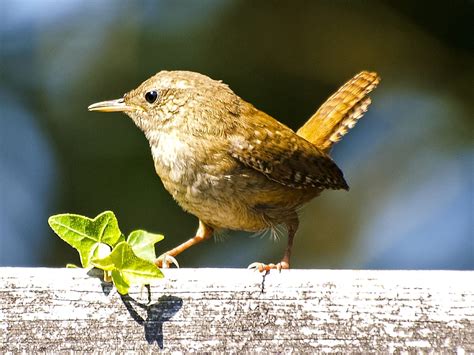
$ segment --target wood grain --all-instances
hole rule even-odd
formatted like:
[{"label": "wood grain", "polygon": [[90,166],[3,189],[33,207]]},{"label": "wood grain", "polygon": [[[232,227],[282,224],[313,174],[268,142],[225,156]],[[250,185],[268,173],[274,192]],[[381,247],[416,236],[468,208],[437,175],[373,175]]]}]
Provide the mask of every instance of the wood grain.
[{"label": "wood grain", "polygon": [[129,296],[121,297],[110,285],[101,281],[97,272],[88,272],[80,269],[0,268],[0,352],[76,351],[85,352],[135,351],[148,352],[226,351],[230,352],[261,351],[266,353],[311,352],[371,352],[428,351],[455,353],[474,352],[474,271],[372,271],[332,270],[287,270],[271,273],[265,277],[253,271],[238,269],[182,269],[165,270],[166,278],[151,285],[150,300],[146,289],[134,288]]}]

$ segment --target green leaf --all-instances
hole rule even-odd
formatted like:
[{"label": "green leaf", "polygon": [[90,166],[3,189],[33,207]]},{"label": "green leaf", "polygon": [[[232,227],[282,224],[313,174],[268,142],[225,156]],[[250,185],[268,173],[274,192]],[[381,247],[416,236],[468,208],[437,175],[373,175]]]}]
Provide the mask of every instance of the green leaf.
[{"label": "green leaf", "polygon": [[111,253],[106,257],[101,259],[95,258],[92,259],[92,264],[97,267],[108,271],[112,270],[112,276],[114,279],[114,271],[120,271],[120,278],[122,278],[126,284],[147,284],[152,280],[163,277],[162,273],[153,262],[142,259],[135,255],[131,246],[126,242],[121,242],[115,246]]},{"label": "green leaf", "polygon": [[80,256],[82,267],[89,267],[91,257],[100,243],[108,244],[113,247],[124,238],[118,226],[117,220],[112,211],[107,211],[100,214],[93,219],[88,218],[80,215],[70,214],[62,214],[51,216],[48,220],[49,225],[59,237],[78,250]]},{"label": "green leaf", "polygon": [[156,234],[147,232],[143,230],[136,230],[129,235],[127,239],[128,244],[132,247],[134,253],[139,257],[145,260],[152,262],[156,259],[156,257],[154,245],[158,242],[164,239],[163,235]]},{"label": "green leaf", "polygon": [[121,295],[125,295],[129,293],[128,292],[130,285],[124,278],[119,270],[113,270],[112,273],[112,279],[118,291]]},{"label": "green leaf", "polygon": [[115,248],[114,249],[110,254],[104,258],[100,258],[94,257],[91,258],[91,264],[95,267],[99,268],[105,271],[112,271],[116,269],[116,265],[115,265],[111,255]]},{"label": "green leaf", "polygon": [[76,265],[71,263],[67,263],[69,264],[66,264],[66,268],[78,268],[80,267]]}]

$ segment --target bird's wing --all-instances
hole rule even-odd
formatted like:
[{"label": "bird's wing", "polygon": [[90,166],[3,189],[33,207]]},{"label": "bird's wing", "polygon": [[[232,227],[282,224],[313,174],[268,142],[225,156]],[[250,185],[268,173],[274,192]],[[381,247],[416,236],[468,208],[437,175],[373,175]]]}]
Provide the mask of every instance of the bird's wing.
[{"label": "bird's wing", "polygon": [[230,143],[229,152],[233,157],[242,163],[262,173],[270,179],[286,186],[300,189],[314,187],[330,189],[349,189],[341,171],[328,155],[320,151],[317,147],[297,135],[289,128],[248,104],[250,106],[244,114],[252,119],[246,120],[244,129],[235,132],[229,138]]}]

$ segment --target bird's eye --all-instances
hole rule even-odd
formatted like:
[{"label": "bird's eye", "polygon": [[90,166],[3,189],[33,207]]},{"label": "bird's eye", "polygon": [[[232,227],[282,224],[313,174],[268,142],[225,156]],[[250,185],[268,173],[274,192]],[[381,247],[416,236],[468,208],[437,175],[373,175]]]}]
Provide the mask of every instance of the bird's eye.
[{"label": "bird's eye", "polygon": [[148,92],[146,92],[145,97],[146,101],[151,104],[153,103],[157,100],[158,96],[158,92],[154,90]]}]

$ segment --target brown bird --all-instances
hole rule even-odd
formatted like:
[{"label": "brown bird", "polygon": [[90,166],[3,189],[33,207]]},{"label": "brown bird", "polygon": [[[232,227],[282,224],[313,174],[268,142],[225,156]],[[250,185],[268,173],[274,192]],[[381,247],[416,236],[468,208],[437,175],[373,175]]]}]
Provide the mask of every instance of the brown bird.
[{"label": "brown bird", "polygon": [[293,240],[299,224],[297,210],[325,189],[349,189],[342,172],[328,154],[332,146],[353,127],[366,111],[371,102],[368,95],[380,81],[376,73],[363,71],[346,83],[321,106],[318,110],[296,133],[286,126],[239,97],[225,84],[198,73],[183,71],[161,71],[119,99],[96,103],[89,106],[88,110],[109,112],[120,111],[126,113],[144,133],[150,145],[156,171],[166,188],[182,208],[199,218],[199,227],[195,236],[164,254],[156,260],[157,266],[166,266],[171,262],[176,263],[174,257],[193,245],[210,238],[216,230],[227,229],[254,232],[276,229],[283,225],[288,233],[288,243],[282,260],[276,264],[253,263],[249,266],[261,271],[273,269],[289,269]]}]

